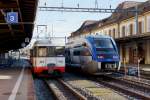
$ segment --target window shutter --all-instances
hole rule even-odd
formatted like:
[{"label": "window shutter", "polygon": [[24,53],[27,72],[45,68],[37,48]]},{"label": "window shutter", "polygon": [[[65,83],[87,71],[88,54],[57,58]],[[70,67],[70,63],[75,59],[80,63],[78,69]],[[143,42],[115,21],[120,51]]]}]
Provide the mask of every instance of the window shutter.
[{"label": "window shutter", "polygon": [[147,19],[147,32],[150,32],[150,16],[148,16]]}]

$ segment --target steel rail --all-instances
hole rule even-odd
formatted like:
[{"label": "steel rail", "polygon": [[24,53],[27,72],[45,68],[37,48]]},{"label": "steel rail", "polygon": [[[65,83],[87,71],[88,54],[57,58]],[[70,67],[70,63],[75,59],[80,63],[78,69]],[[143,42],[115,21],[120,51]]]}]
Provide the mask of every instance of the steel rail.
[{"label": "steel rail", "polygon": [[132,80],[125,78],[119,78],[113,77],[106,75],[104,76],[107,77],[117,81],[123,82],[128,84],[135,85],[138,87],[148,89],[150,92],[150,84],[142,82],[143,81]]},{"label": "steel rail", "polygon": [[[87,100],[87,98],[80,94],[74,89],[63,81],[64,80],[58,79],[55,80],[60,84],[64,86],[62,87],[66,88],[64,89],[70,91],[74,96],[78,98],[78,100]],[[58,94],[56,92],[49,84],[49,82],[45,80],[45,83],[48,85],[49,89],[50,89],[57,100],[61,100],[63,98],[60,98]]]},{"label": "steel rail", "polygon": [[[127,94],[127,95],[135,97],[142,99],[142,100],[150,100],[150,96],[145,95],[141,93],[139,93],[135,91],[128,89],[128,87],[123,85],[123,86],[119,86],[114,84],[109,83],[108,81],[100,80],[100,79],[97,79],[97,80],[100,84],[103,84],[104,86],[109,87],[115,90],[120,91],[123,93]],[[106,77],[106,78],[109,78],[109,77]],[[134,85],[133,83],[132,85]],[[119,83],[119,82],[117,84]],[[129,83],[131,85],[131,84]],[[105,77],[105,76],[104,76]],[[112,78],[111,78],[112,79]],[[145,88],[146,88],[146,87]]]},{"label": "steel rail", "polygon": [[142,94],[138,93],[134,91],[128,90],[130,89],[125,89],[125,88],[114,85],[108,83],[103,81],[100,81],[100,83],[102,83],[106,86],[112,88],[112,89],[120,91],[131,96],[141,98],[139,99],[146,100],[150,100],[150,97],[148,96],[146,96]]}]

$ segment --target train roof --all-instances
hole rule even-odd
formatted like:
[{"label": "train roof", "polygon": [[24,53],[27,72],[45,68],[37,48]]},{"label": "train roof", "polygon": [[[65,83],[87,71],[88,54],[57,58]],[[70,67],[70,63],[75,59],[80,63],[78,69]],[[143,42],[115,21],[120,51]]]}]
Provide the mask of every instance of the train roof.
[{"label": "train roof", "polygon": [[[97,38],[98,39],[103,38],[107,39],[105,38],[111,39],[113,38],[107,35],[89,35],[85,37],[81,37],[72,41],[68,43],[67,42],[66,48],[71,48],[76,46],[80,46],[81,44],[87,40],[96,39]],[[77,41],[78,41],[78,42],[77,43]]]},{"label": "train roof", "polygon": [[47,43],[51,43],[51,40],[47,39],[39,39],[38,41],[37,39],[35,43],[40,44]]},{"label": "train roof", "polygon": [[110,36],[106,35],[90,35],[85,38],[112,38]]},{"label": "train roof", "polygon": [[33,46],[52,46],[52,44],[51,40],[47,39],[39,39],[41,40],[37,40],[35,41]]},{"label": "train roof", "polygon": [[56,43],[56,42],[49,39],[38,39],[40,40],[36,40],[33,45],[33,47],[36,46],[65,46],[58,43]]}]

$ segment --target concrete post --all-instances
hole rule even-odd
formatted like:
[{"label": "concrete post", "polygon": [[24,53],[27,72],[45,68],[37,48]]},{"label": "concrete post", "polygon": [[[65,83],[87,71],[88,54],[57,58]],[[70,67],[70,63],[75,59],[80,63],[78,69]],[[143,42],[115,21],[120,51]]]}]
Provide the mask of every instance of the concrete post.
[{"label": "concrete post", "polygon": [[143,59],[139,58],[141,59],[138,59],[138,76],[140,80],[140,61]]}]

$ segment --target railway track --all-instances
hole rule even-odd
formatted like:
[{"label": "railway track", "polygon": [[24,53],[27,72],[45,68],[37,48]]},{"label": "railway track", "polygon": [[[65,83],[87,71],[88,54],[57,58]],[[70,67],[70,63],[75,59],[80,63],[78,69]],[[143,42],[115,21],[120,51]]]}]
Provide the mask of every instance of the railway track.
[{"label": "railway track", "polygon": [[[124,76],[122,73],[121,77],[117,77],[113,75],[110,76],[110,75],[107,75],[107,77],[109,77],[117,80],[124,81],[124,82],[130,82],[130,83],[133,83],[134,85],[138,85],[139,86],[139,85],[148,88],[150,90],[150,80],[144,78],[146,78],[140,77],[140,78],[134,76],[129,76],[129,75]],[[118,74],[118,73],[115,73],[115,74]],[[119,74],[120,74],[120,73]]]},{"label": "railway track", "polygon": [[45,80],[45,82],[49,88],[50,89],[57,100],[87,100],[85,97],[80,94],[74,89],[67,84],[62,80],[61,79],[57,79],[55,80]]},{"label": "railway track", "polygon": [[128,78],[122,78],[114,77],[106,75],[105,76],[104,74],[103,79],[104,80],[97,78],[97,80],[99,83],[104,85],[115,90],[120,91],[125,94],[135,98],[138,99],[146,100],[150,100],[150,85],[146,83],[145,85],[143,82],[142,82],[135,80],[137,81],[126,79]]},{"label": "railway track", "polygon": [[75,89],[77,90],[75,91],[81,92],[79,93],[83,95],[89,100],[128,100],[128,97],[125,96],[115,91],[113,91],[113,90],[102,85],[97,82],[93,81],[88,78],[86,78],[82,76],[78,75],[67,74],[64,76],[67,76],[63,78],[69,85]]}]

